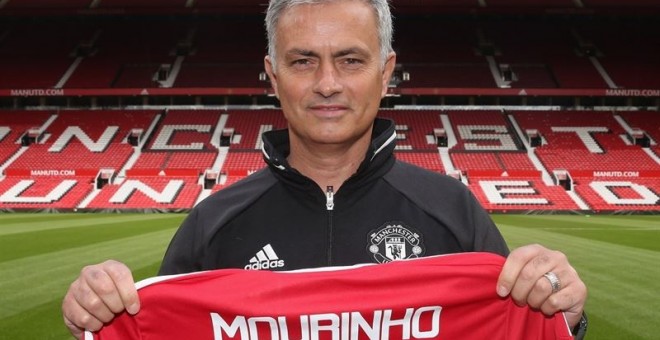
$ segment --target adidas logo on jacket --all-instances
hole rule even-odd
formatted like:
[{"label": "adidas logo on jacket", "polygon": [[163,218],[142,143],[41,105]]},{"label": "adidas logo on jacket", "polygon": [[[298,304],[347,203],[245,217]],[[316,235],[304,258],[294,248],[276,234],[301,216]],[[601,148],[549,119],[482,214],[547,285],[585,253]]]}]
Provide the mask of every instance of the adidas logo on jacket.
[{"label": "adidas logo on jacket", "polygon": [[280,260],[271,245],[272,244],[268,244],[255,254],[256,255],[249,260],[249,264],[244,267],[244,269],[253,270],[257,270],[279,268],[284,267],[284,260]]}]

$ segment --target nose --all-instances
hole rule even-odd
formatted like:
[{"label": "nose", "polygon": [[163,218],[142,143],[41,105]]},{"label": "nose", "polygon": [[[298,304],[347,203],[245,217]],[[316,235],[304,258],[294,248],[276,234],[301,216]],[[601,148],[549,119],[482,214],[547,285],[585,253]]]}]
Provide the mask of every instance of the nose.
[{"label": "nose", "polygon": [[334,95],[343,91],[343,87],[340,82],[338,71],[335,66],[332,62],[323,62],[317,70],[315,87],[313,89],[315,93],[317,93],[326,98],[330,97]]}]

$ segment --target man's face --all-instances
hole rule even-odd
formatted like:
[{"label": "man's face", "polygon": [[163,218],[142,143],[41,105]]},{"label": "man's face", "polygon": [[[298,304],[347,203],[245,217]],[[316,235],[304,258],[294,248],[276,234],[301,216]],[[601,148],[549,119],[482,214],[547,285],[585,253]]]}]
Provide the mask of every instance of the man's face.
[{"label": "man's face", "polygon": [[[346,144],[370,136],[371,126],[378,111],[380,99],[385,95],[396,57],[391,53],[384,69],[381,64],[380,49],[375,13],[368,5],[360,1],[335,1],[322,4],[296,6],[285,11],[279,20],[276,30],[276,65],[272,65],[272,60],[266,56],[265,66],[290,127],[292,142],[297,140],[310,144]],[[275,73],[272,66],[276,66]]]}]

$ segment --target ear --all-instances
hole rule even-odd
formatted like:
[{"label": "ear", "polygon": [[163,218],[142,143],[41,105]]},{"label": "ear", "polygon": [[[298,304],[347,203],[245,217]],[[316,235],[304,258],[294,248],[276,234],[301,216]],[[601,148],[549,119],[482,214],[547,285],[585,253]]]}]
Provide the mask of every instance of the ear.
[{"label": "ear", "polygon": [[382,78],[382,85],[381,98],[387,94],[388,89],[390,80],[392,76],[396,63],[396,52],[390,52],[387,57],[384,67]]},{"label": "ear", "polygon": [[264,59],[264,64],[265,70],[269,78],[276,97],[279,98],[277,79],[275,72],[273,70],[273,62],[269,55],[266,55]]}]

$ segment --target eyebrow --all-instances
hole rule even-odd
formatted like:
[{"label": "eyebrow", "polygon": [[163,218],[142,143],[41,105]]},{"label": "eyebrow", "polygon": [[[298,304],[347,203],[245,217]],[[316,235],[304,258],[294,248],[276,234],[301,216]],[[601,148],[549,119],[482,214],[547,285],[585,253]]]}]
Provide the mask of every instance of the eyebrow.
[{"label": "eyebrow", "polygon": [[318,57],[318,54],[310,50],[294,48],[286,52],[287,57],[288,56],[297,56],[314,57]]},{"label": "eyebrow", "polygon": [[[370,54],[362,48],[354,47],[350,48],[344,49],[336,52],[332,54],[333,58],[341,57],[353,54],[356,54],[368,56]],[[294,48],[286,52],[286,55],[291,56],[298,55],[296,56],[315,57],[319,57],[319,54],[311,50]]]},{"label": "eyebrow", "polygon": [[368,51],[365,51],[364,49],[356,47],[352,47],[342,50],[341,50],[333,54],[333,57],[341,57],[354,54],[362,55],[367,56],[369,55]]}]

